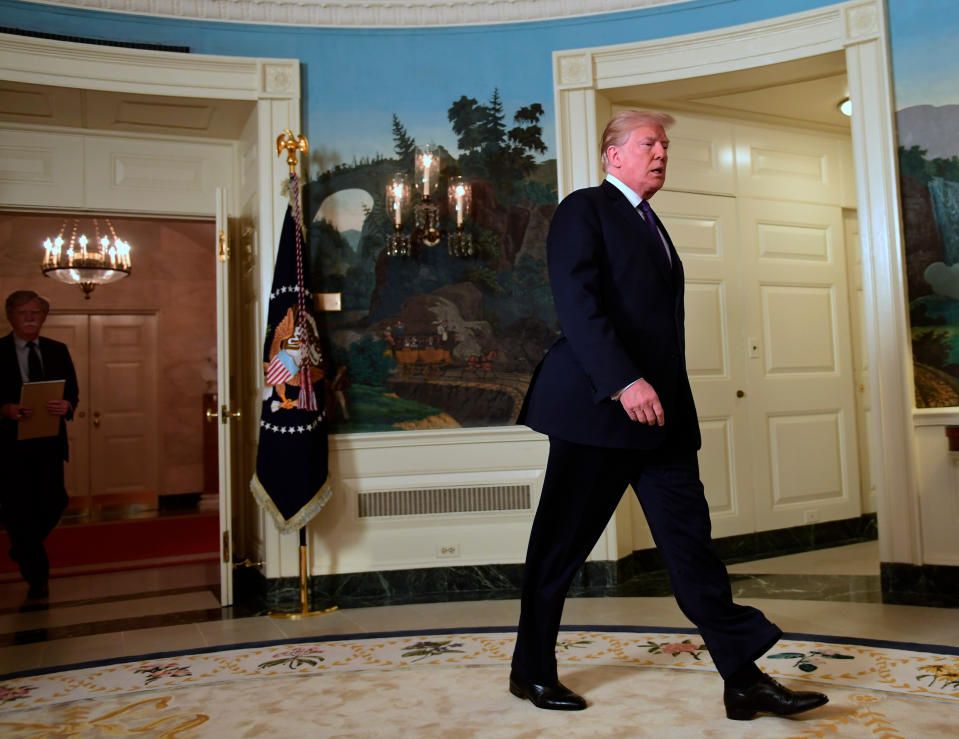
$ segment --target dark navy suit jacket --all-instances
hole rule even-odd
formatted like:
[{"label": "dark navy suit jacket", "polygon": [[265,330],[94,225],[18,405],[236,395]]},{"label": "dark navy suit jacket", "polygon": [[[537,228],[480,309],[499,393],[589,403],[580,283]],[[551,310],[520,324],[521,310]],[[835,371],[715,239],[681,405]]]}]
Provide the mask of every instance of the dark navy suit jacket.
[{"label": "dark navy suit jacket", "polygon": [[[39,349],[42,359],[45,379],[52,380],[65,379],[64,396],[75,409],[79,400],[78,385],[74,367],[67,346],[60,342],[40,336],[38,340]],[[20,402],[22,382],[13,335],[10,333],[0,339],[0,405]],[[17,421],[0,417],[0,442],[12,455],[16,454],[14,446],[17,436]],[[61,418],[58,436],[54,443],[63,460],[68,460],[68,447],[65,420],[71,419],[73,414],[72,409],[67,415]]]},{"label": "dark navy suit jacket", "polygon": [[[572,442],[602,447],[652,449],[663,447],[697,450],[701,443],[698,421],[686,370],[684,326],[684,279],[681,261],[667,234],[672,263],[670,268],[663,245],[629,201],[615,186],[605,181],[599,186],[574,191],[558,205],[547,240],[547,260],[552,291],[562,332],[534,372],[518,421],[540,432]],[[620,402],[609,397],[641,376],[658,392],[666,420],[663,428],[630,421]]]}]

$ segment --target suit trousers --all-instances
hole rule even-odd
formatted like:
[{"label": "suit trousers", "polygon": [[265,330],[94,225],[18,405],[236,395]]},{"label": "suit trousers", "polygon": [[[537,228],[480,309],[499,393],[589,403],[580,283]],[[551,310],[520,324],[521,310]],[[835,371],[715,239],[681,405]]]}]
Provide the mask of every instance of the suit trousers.
[{"label": "suit trousers", "polygon": [[44,541],[59,521],[68,499],[64,486],[64,474],[59,441],[55,438],[15,441],[10,451],[15,453],[4,455],[5,480],[0,498],[0,516],[11,542],[10,556],[18,564],[22,577],[33,587],[45,586],[49,576],[49,564]]},{"label": "suit trousers", "polygon": [[717,668],[724,678],[761,656],[783,635],[758,609],[733,603],[728,574],[712,543],[710,517],[695,450],[650,450],[602,448],[572,443],[550,436],[550,450],[541,497],[533,523],[523,577],[521,611],[512,668],[522,680],[549,685],[558,680],[555,649],[565,598],[572,580],[607,525],[627,486],[631,484],[643,509],[655,543],[667,567],[673,593],[684,615],[696,625]]}]

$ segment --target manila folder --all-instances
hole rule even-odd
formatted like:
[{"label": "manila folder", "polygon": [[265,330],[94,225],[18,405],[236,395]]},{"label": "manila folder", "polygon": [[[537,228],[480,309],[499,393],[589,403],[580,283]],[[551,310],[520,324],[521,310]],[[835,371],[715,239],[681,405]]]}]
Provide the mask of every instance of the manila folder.
[{"label": "manila folder", "polygon": [[28,418],[18,421],[18,440],[22,440],[53,436],[58,434],[60,422],[60,417],[49,413],[45,408],[47,401],[62,399],[65,385],[65,379],[48,381],[24,383],[21,392],[21,404],[28,406],[33,410],[33,414]]}]

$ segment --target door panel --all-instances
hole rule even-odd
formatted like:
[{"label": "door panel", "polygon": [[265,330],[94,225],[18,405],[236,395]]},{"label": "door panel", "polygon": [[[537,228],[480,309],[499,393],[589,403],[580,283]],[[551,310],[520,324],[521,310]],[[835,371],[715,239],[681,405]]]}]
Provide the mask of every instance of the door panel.
[{"label": "door panel", "polygon": [[860,513],[856,418],[849,324],[849,305],[841,211],[840,207],[740,198],[738,204],[741,238],[747,344],[754,346],[747,365],[750,398],[748,406],[758,530],[772,529],[856,516]]},{"label": "door panel", "polygon": [[686,328],[687,366],[700,420],[703,439],[700,461],[701,473],[710,507],[715,536],[727,536],[755,531],[754,507],[748,473],[746,401],[737,395],[746,385],[738,246],[736,242],[737,226],[736,201],[731,197],[660,191],[652,201],[652,206],[663,221],[682,259],[686,278]]},{"label": "door panel", "polygon": [[732,195],[736,192],[736,176],[733,153],[733,127],[730,123],[684,115],[675,115],[675,123],[668,132],[670,140],[668,171],[669,189],[697,192]]},{"label": "door panel", "polygon": [[840,164],[842,150],[839,137],[735,123],[734,130],[737,186],[739,196],[810,202],[839,204],[841,195]]},{"label": "door panel", "polygon": [[91,374],[90,379],[91,415],[91,457],[95,462],[91,467],[91,486],[95,506],[97,497],[136,493],[143,493],[155,497],[158,492],[156,358],[156,317],[151,315],[91,315],[90,322]]},{"label": "door panel", "polygon": [[43,325],[43,336],[66,343],[76,370],[79,392],[79,402],[74,411],[73,421],[67,422],[67,430],[70,459],[64,466],[65,485],[70,498],[68,512],[72,514],[86,515],[90,510],[90,486],[89,473],[90,467],[89,384],[89,322],[87,314],[50,314]]}]

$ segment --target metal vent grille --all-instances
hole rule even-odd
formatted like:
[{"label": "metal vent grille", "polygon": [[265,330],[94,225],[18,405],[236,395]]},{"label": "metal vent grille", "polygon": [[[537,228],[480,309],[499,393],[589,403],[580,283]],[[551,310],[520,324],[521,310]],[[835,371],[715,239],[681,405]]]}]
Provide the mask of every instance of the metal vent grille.
[{"label": "metal vent grille", "polygon": [[530,508],[531,491],[529,485],[490,486],[366,492],[358,494],[358,510],[361,518],[499,511],[526,510]]}]

